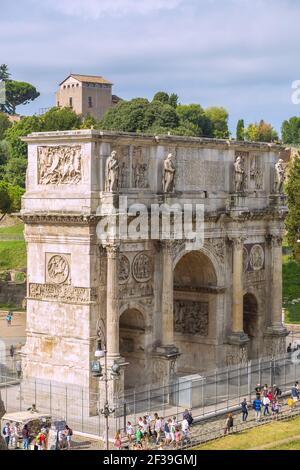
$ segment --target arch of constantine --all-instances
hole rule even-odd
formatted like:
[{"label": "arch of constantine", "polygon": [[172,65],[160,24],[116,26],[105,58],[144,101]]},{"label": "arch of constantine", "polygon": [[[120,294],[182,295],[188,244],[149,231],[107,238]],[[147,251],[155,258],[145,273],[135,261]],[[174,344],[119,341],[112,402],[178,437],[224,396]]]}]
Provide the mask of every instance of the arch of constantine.
[{"label": "arch of constantine", "polygon": [[[101,321],[105,326],[106,344],[108,364],[119,362],[123,377],[113,385],[112,393],[119,394],[135,385],[165,382],[175,375],[183,376],[243,362],[253,358],[284,353],[287,332],[282,323],[281,241],[284,232],[285,198],[281,193],[279,159],[280,147],[276,145],[169,136],[162,137],[88,130],[62,132],[34,133],[24,139],[28,144],[28,164],[26,194],[23,198],[21,215],[24,221],[28,254],[27,335],[23,361],[24,378],[36,378],[81,386],[97,392],[99,381],[91,374],[91,366],[97,346],[97,326]],[[146,207],[145,223],[151,232],[151,206],[198,205],[203,208],[203,244],[195,246],[184,238],[165,237],[160,227],[156,238],[147,237],[140,226],[140,237],[129,238],[113,232],[106,240],[99,238],[97,228],[107,214],[103,208],[112,207],[118,219],[125,214],[120,209],[120,196],[126,196],[128,207]],[[135,222],[132,210],[125,224]]]}]

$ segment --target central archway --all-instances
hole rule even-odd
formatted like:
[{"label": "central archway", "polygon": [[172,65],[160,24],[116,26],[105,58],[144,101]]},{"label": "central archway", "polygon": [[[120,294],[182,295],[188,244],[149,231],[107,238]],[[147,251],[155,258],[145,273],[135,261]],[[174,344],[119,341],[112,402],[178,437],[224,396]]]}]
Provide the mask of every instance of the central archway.
[{"label": "central archway", "polygon": [[125,358],[125,361],[129,363],[125,368],[124,385],[126,389],[132,388],[145,383],[146,366],[145,347],[145,324],[143,316],[141,312],[134,308],[126,309],[121,315],[120,320],[120,355]]},{"label": "central archway", "polygon": [[217,299],[217,275],[213,264],[210,258],[204,253],[200,251],[192,251],[183,255],[177,263],[174,272],[174,335],[175,343],[182,355],[178,358],[177,370],[179,374],[189,374],[208,370],[216,367],[216,321]]}]

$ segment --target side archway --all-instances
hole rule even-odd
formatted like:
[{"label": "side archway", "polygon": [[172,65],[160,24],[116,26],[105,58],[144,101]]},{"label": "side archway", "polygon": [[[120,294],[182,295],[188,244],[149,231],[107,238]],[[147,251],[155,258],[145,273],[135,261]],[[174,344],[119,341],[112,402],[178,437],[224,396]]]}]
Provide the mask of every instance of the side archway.
[{"label": "side archway", "polygon": [[259,308],[257,299],[255,295],[250,292],[244,293],[243,302],[243,324],[244,332],[249,336],[248,355],[248,359],[254,359],[258,357],[259,345]]},{"label": "side archway", "polygon": [[122,312],[120,316],[119,332],[120,342],[120,353],[128,364],[125,369],[124,384],[125,388],[128,389],[144,384],[146,379],[146,366],[145,343],[145,323],[143,315],[137,308],[128,308]]}]

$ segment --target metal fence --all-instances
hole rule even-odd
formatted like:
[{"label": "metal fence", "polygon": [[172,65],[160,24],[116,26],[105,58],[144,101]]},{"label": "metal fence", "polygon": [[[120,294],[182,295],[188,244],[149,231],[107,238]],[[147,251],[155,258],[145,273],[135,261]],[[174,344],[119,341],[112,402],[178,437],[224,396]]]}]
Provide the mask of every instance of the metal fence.
[{"label": "metal fence", "polygon": [[[191,409],[195,420],[212,417],[233,409],[240,405],[241,401],[246,397],[250,402],[255,396],[255,388],[257,384],[277,385],[283,392],[289,390],[296,380],[300,379],[300,360],[296,353],[269,359],[260,359],[236,366],[216,370],[204,375],[198,374],[182,377],[178,377],[170,383],[162,385],[149,385],[126,391],[124,396],[115,403],[109,404],[115,407],[116,411],[110,421],[110,428],[124,431],[128,420],[136,424],[140,416],[157,413],[164,418],[175,416],[180,422],[184,409]],[[12,373],[8,376],[3,373],[0,377],[0,390],[7,412],[24,411],[34,402],[38,410],[56,417],[64,418],[75,431],[103,437],[105,422],[103,415],[96,413],[100,406],[100,396],[80,387],[42,380],[31,380],[19,381],[16,373]]]}]

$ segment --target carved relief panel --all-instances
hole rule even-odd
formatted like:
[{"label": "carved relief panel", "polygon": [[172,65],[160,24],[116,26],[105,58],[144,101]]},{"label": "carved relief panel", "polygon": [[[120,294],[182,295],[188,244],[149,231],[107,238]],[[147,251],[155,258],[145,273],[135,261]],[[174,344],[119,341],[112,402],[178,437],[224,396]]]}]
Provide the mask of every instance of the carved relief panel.
[{"label": "carved relief panel", "polygon": [[208,334],[209,306],[208,302],[199,301],[183,300],[175,300],[174,305],[174,329],[176,333],[198,335],[203,336],[207,336]]},{"label": "carved relief panel", "polygon": [[71,257],[67,254],[62,254],[46,253],[46,264],[45,262],[46,269],[46,273],[45,277],[46,279],[46,283],[57,284],[66,284],[70,283],[70,261]]},{"label": "carved relief panel", "polygon": [[81,182],[82,178],[82,163],[81,146],[45,146],[37,148],[37,167],[38,183],[43,185],[50,184],[58,185],[61,184],[77,184]]},{"label": "carved relief panel", "polygon": [[263,270],[265,266],[265,243],[255,243],[253,244],[245,244],[243,250],[243,254],[244,272],[251,272],[256,271]]}]

